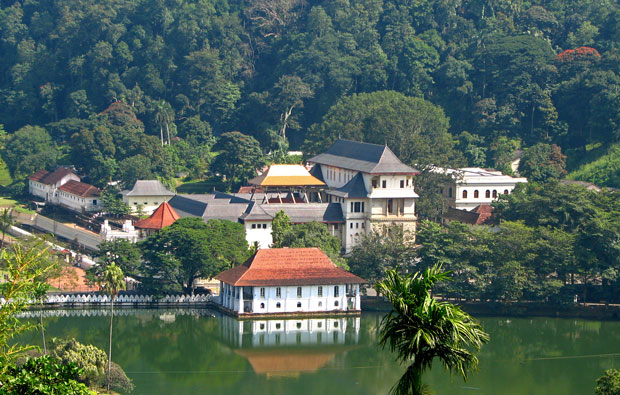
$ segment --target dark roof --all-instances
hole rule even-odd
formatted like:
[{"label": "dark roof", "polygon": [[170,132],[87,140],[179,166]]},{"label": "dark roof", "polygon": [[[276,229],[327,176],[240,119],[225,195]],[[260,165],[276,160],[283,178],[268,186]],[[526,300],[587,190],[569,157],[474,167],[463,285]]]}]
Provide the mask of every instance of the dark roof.
[{"label": "dark roof", "polygon": [[316,165],[312,167],[309,171],[310,174],[318,179],[323,182],[325,182],[325,180],[324,180],[321,168],[321,165],[317,163]]},{"label": "dark roof", "polygon": [[44,170],[40,170],[36,172],[29,177],[28,176],[29,180],[40,182],[47,185],[53,185],[59,182],[63,178],[68,175],[72,174],[79,178],[71,169],[64,167],[60,167],[50,173]]},{"label": "dark roof", "polygon": [[123,191],[122,194],[126,196],[172,196],[175,194],[170,191],[158,180],[137,180],[134,186],[131,190]]},{"label": "dark roof", "polygon": [[364,198],[368,197],[368,192],[367,192],[362,174],[358,172],[349,182],[343,186],[334,190],[332,190],[328,193],[342,197],[349,198]]},{"label": "dark roof", "polygon": [[200,201],[181,195],[174,195],[168,202],[179,215],[181,217],[202,217],[206,209],[207,203]]},{"label": "dark roof", "polygon": [[273,203],[269,204],[260,204],[254,201],[245,213],[240,218],[245,221],[271,221],[279,211],[284,211],[292,223],[306,223],[314,221],[325,223],[344,223],[344,219],[340,203],[310,203],[288,204]]},{"label": "dark roof", "polygon": [[490,218],[491,218],[493,209],[491,205],[487,204],[482,204],[477,206],[471,211],[456,209],[449,206],[447,212],[443,215],[444,219],[451,221],[458,221],[465,224],[476,225],[490,224]]},{"label": "dark roof", "polygon": [[163,202],[153,213],[149,218],[143,219],[138,221],[133,225],[137,228],[146,229],[155,229],[160,230],[164,228],[173,224],[176,220],[180,218],[173,208],[167,202]]},{"label": "dark roof", "polygon": [[220,193],[219,192],[212,194],[199,194],[177,195],[170,199],[169,203],[179,215],[181,217],[201,217],[206,220],[213,219],[224,219],[236,222],[246,211],[251,201],[240,196],[236,196],[232,194]]},{"label": "dark roof", "polygon": [[218,280],[235,286],[323,285],[338,284],[358,284],[367,282],[361,278],[338,267],[318,248],[283,248],[279,249],[260,249],[243,264],[223,272],[214,277]]},{"label": "dark roof", "polygon": [[385,174],[390,173],[413,174],[420,172],[402,163],[396,156],[387,146],[346,140],[337,140],[327,151],[311,158],[308,162],[327,165],[372,174]]},{"label": "dark roof", "polygon": [[100,190],[96,187],[89,184],[84,183],[73,180],[70,180],[58,188],[58,189],[63,191],[77,196],[86,197],[96,197],[100,196]]}]

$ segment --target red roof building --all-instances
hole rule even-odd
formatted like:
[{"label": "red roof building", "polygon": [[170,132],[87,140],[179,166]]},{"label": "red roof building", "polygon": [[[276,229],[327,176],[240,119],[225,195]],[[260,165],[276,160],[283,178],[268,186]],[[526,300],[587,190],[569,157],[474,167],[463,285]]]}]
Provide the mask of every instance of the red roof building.
[{"label": "red roof building", "polygon": [[143,219],[138,221],[134,223],[134,227],[140,229],[160,230],[164,228],[173,224],[180,217],[177,213],[168,202],[163,202],[153,213],[149,218]]},{"label": "red roof building", "polygon": [[335,312],[360,312],[359,287],[365,280],[336,266],[319,248],[286,248],[282,249],[260,249],[243,264],[223,272],[215,278],[221,282],[221,304],[226,310],[239,315],[251,313],[266,314],[281,314]]},{"label": "red roof building", "polygon": [[58,190],[63,191],[76,196],[85,197],[100,197],[100,189],[92,185],[73,180],[69,180],[64,184],[59,187]]}]

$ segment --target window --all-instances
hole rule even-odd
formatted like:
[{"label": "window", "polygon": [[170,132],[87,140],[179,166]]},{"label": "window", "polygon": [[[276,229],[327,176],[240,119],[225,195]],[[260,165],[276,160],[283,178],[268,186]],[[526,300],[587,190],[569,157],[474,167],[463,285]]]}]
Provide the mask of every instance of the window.
[{"label": "window", "polygon": [[281,289],[282,288],[278,287],[276,289],[276,297],[279,298],[281,297]]},{"label": "window", "polygon": [[353,223],[350,223],[350,228],[353,229]]},{"label": "window", "polygon": [[443,195],[444,193],[444,189],[442,188],[440,188],[440,194]]},{"label": "window", "polygon": [[261,298],[265,298],[265,288],[263,287],[261,288],[260,289],[260,296]]},{"label": "window", "polygon": [[[276,308],[281,308],[281,303],[279,302],[276,303]],[[277,329],[279,329],[279,324],[276,324]]]},{"label": "window", "polygon": [[[263,309],[265,308],[265,303],[260,303],[260,308]],[[265,328],[264,327],[264,324],[261,324],[261,329]]]},{"label": "window", "polygon": [[485,194],[485,198],[490,198],[490,190],[486,190]]},{"label": "window", "polygon": [[339,295],[339,286],[334,286],[334,297],[338,297]]},{"label": "window", "polygon": [[393,201],[392,199],[388,199],[387,202],[387,213],[389,214],[393,214]]},{"label": "window", "polygon": [[497,198],[497,190],[493,190],[493,198]]},{"label": "window", "polygon": [[372,186],[373,188],[377,188],[378,184],[378,180],[373,178],[371,182],[372,182]]},{"label": "window", "polygon": [[361,202],[351,202],[351,212],[363,212],[363,203]]},{"label": "window", "polygon": [[365,212],[365,204],[363,201],[361,204],[361,212]]},{"label": "window", "polygon": [[451,198],[453,194],[453,191],[451,187],[450,187],[448,191],[448,197]]},{"label": "window", "polygon": [[266,324],[262,323],[260,325],[260,330],[264,330],[265,329],[265,325]]},{"label": "window", "polygon": [[400,188],[405,188],[405,182],[404,180],[400,180]]},{"label": "window", "polygon": [[302,297],[302,287],[297,287],[297,297],[300,298]]},{"label": "window", "polygon": [[301,329],[302,325],[302,324],[301,322],[297,322],[296,325],[297,329]]},{"label": "window", "polygon": [[320,300],[318,303],[318,307],[322,307],[322,303]]},{"label": "window", "polygon": [[479,192],[478,190],[474,190],[474,198],[477,198],[475,199],[479,198]]},{"label": "window", "polygon": [[267,229],[267,224],[263,224],[262,227],[263,229]]},{"label": "window", "polygon": [[465,190],[462,192],[462,196],[465,200],[468,196],[467,190]]},{"label": "window", "polygon": [[135,202],[132,204],[136,205],[139,203]]},{"label": "window", "polygon": [[158,205],[158,202],[154,202],[154,205]]},{"label": "window", "polygon": [[365,223],[363,221],[361,224],[362,229],[366,228],[365,227]]},{"label": "window", "polygon": [[148,205],[148,202],[144,202],[144,205]]},{"label": "window", "polygon": [[[97,205],[97,200],[93,200],[93,204],[92,202],[93,205]],[[507,191],[505,191],[505,194],[507,194]]]},{"label": "window", "polygon": [[382,188],[386,188],[387,186],[386,180],[383,180],[382,183]]},{"label": "window", "polygon": [[356,229],[360,228],[359,227],[359,223],[354,224],[356,225]]},{"label": "window", "polygon": [[339,321],[334,321],[334,325],[333,323],[334,328],[338,328],[339,323],[337,322]]},{"label": "window", "polygon": [[252,224],[251,228],[254,229],[256,229],[256,224]]},{"label": "window", "polygon": [[339,305],[339,301],[335,301],[334,304],[334,306],[338,307]]},{"label": "window", "polygon": [[301,302],[297,302],[297,308],[301,308],[302,306]]},{"label": "window", "polygon": [[504,190],[503,194],[505,195],[509,194],[509,192],[506,188],[506,190]]},{"label": "window", "polygon": [[324,296],[323,295],[323,288],[324,287],[320,286],[319,285],[317,295],[320,297]]},{"label": "window", "polygon": [[338,224],[334,224],[334,230],[338,230]]}]

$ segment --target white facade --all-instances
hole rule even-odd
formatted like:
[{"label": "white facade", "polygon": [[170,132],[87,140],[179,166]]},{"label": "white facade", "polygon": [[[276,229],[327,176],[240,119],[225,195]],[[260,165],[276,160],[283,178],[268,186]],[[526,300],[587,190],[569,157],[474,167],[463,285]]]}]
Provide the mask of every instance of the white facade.
[{"label": "white facade", "polygon": [[153,213],[159,206],[162,203],[169,200],[172,196],[131,196],[123,195],[122,200],[129,206],[133,213],[137,213],[139,205],[141,205],[143,215],[149,215]]},{"label": "white facade", "polygon": [[125,221],[121,230],[112,229],[107,219],[106,219],[101,227],[100,231],[100,235],[104,241],[111,241],[115,239],[124,239],[134,243],[139,240],[139,232],[135,228],[130,220],[125,220]]},{"label": "white facade", "polygon": [[83,212],[95,212],[99,211],[103,208],[102,199],[99,197],[84,197],[77,195],[72,194],[66,191],[58,190],[57,193],[57,204],[74,211]]},{"label": "white facade", "polygon": [[273,243],[272,232],[272,221],[246,221],[244,225],[246,233],[246,239],[249,245],[251,246],[257,243],[260,248],[270,248]]},{"label": "white facade", "polygon": [[457,209],[470,211],[479,205],[484,204],[490,204],[501,195],[506,194],[510,194],[518,183],[527,183],[527,178],[513,177],[502,174],[500,171],[477,168],[462,168],[458,169],[437,169],[436,171],[453,176],[453,181],[447,184],[443,185],[440,191],[447,201],[450,206]]},{"label": "white facade", "polygon": [[80,177],[75,174],[71,173],[61,178],[59,181],[53,184],[48,184],[38,181],[29,180],[29,192],[31,195],[39,197],[43,199],[47,202],[54,204],[58,204],[59,200],[58,192],[58,188],[62,185],[71,180],[80,181]]},{"label": "white facade", "polygon": [[361,307],[359,288],[359,284],[285,286],[277,287],[272,286],[260,287],[237,287],[221,282],[220,303],[226,308],[240,314],[249,313],[260,314],[325,312],[360,311]]}]

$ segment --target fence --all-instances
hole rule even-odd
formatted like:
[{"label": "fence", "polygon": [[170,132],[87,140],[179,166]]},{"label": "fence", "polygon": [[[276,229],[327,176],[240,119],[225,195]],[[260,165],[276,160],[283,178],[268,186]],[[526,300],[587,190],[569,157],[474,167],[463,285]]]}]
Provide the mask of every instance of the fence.
[{"label": "fence", "polygon": [[[115,298],[114,303],[120,307],[125,306],[133,306],[146,305],[155,307],[160,306],[174,305],[179,306],[193,306],[209,304],[218,298],[211,295],[169,295],[159,298],[149,295],[120,295]],[[47,296],[43,301],[43,306],[55,306],[59,305],[66,306],[105,306],[110,304],[111,299],[108,295],[94,294],[52,294]],[[5,299],[0,297],[0,306],[6,303]],[[30,304],[35,305],[39,303],[38,301],[30,301]]]}]

